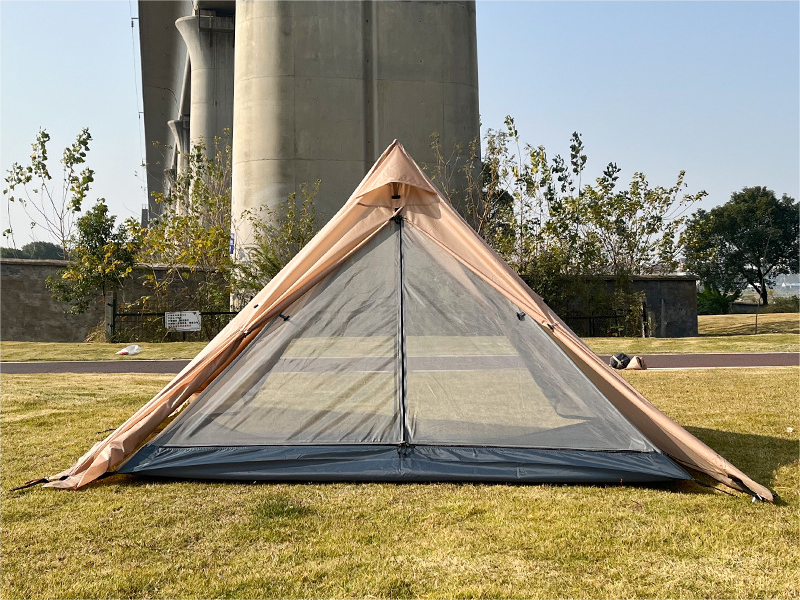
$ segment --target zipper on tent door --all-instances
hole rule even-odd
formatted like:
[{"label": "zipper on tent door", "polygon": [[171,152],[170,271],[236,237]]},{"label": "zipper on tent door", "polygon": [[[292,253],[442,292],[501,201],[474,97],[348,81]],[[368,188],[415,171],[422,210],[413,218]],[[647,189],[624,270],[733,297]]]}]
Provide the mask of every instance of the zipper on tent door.
[{"label": "zipper on tent door", "polygon": [[403,232],[404,226],[403,217],[399,215],[393,218],[398,225],[398,230],[399,242],[398,246],[399,258],[399,340],[400,400],[399,405],[400,409],[401,429],[401,446],[407,446],[410,438],[407,420],[407,358],[405,324],[404,271]]}]

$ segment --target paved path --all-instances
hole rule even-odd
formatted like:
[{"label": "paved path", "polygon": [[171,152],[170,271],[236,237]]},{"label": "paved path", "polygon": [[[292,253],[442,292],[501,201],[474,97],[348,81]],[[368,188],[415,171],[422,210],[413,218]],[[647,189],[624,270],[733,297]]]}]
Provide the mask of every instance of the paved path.
[{"label": "paved path", "polygon": [[[770,352],[768,353],[718,353],[696,354],[655,354],[643,355],[646,364],[649,369],[695,368],[764,367],[789,366],[800,366],[800,353],[794,352]],[[611,355],[600,355],[607,364]]]},{"label": "paved path", "polygon": [[0,362],[0,373],[9,374],[69,373],[105,373],[109,374],[126,373],[176,374],[189,363],[189,360],[113,360],[111,361],[60,361],[46,362],[42,361],[30,362]]},{"label": "paved path", "polygon": [[[132,373],[175,374],[188,364],[189,360],[117,360],[113,361],[70,361],[48,362],[0,362],[0,373],[11,374],[68,373]],[[704,368],[717,367],[761,367],[794,366],[800,365],[800,352],[776,352],[770,353],[695,354],[660,354],[642,355],[649,369]],[[608,364],[609,355],[599,355]]]}]

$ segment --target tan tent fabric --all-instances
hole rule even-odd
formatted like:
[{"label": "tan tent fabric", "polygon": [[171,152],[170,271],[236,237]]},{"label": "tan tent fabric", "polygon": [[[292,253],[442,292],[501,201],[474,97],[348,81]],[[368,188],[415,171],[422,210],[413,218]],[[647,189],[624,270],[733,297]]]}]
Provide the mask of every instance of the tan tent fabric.
[{"label": "tan tent fabric", "polygon": [[336,268],[385,226],[397,214],[522,309],[542,327],[607,397],[618,410],[666,454],[682,465],[706,474],[735,489],[755,494],[770,502],[773,498],[770,491],[752,480],[661,412],[608,366],[604,364],[473,230],[438,192],[433,184],[396,140],[385,151],[344,206],[301,252],[258,294],[204,350],[157,395],[104,440],[93,447],[70,469],[50,478],[48,486],[72,489],[83,486],[116,467],[133,453],[169,415],[206,386],[238,355],[266,324],[296,299]]}]

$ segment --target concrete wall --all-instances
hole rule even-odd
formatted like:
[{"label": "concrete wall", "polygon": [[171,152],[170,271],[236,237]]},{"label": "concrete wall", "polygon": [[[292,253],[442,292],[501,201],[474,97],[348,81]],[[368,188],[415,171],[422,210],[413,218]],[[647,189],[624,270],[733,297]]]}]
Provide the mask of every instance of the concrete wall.
[{"label": "concrete wall", "polygon": [[53,299],[51,293],[45,286],[45,279],[66,266],[66,261],[30,260],[3,259],[0,263],[0,340],[11,341],[80,342],[85,340],[90,330],[102,324],[104,317],[104,307],[99,302],[84,314],[78,315],[65,314],[66,305]]},{"label": "concrete wall", "polygon": [[[100,299],[85,313],[77,315],[68,313],[69,305],[53,299],[51,293],[45,286],[47,276],[54,276],[67,265],[67,261],[2,259],[0,263],[0,339],[10,341],[67,342],[84,342],[91,331],[98,330],[102,335],[106,307]],[[152,292],[151,288],[144,286],[142,282],[145,274],[152,274],[161,279],[167,271],[166,267],[157,267],[138,268],[133,278],[126,279],[124,288],[118,292],[118,304],[131,303]],[[196,276],[187,274],[176,286],[169,289],[172,293],[186,297],[193,288]],[[183,306],[177,299],[174,310],[197,310],[197,306]]]},{"label": "concrete wall", "polygon": [[654,275],[633,277],[632,284],[634,291],[645,293],[650,320],[653,327],[652,336],[669,338],[682,337],[694,337],[698,335],[696,277],[679,275],[669,276]]},{"label": "concrete wall", "polygon": [[[693,337],[698,335],[696,279],[694,276],[679,275],[647,275],[631,277],[631,288],[633,292],[644,293],[647,311],[648,336],[653,337]],[[568,308],[560,316],[581,336],[598,335],[602,336],[609,335],[607,328],[619,323],[613,317],[613,312],[607,305],[615,291],[615,280],[612,276],[603,278],[587,280],[585,292],[588,297],[574,296],[568,302]],[[628,331],[628,335],[640,335],[639,331],[634,332]],[[600,287],[595,298],[595,289],[599,282]]]},{"label": "concrete wall", "polygon": [[[54,300],[45,286],[45,279],[66,266],[64,261],[3,259],[0,263],[0,339],[19,341],[76,342],[85,340],[90,331],[103,324],[105,307],[100,301],[88,312],[81,315],[66,314],[66,305]],[[643,276],[632,279],[633,290],[645,292],[654,337],[678,337],[697,336],[696,279],[692,276]],[[151,292],[136,279],[128,279],[119,296],[119,303],[130,303]],[[147,273],[163,273],[166,269],[149,267]],[[197,307],[179,306],[179,310],[191,310]],[[613,281],[609,280],[609,292],[613,290]]]}]

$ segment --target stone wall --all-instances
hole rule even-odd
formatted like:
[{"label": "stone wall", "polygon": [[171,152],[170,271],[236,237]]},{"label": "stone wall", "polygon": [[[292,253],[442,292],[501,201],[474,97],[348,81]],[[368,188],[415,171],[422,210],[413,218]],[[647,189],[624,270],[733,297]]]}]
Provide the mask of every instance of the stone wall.
[{"label": "stone wall", "polygon": [[[105,307],[100,300],[84,314],[74,315],[67,312],[69,306],[55,300],[45,286],[45,279],[66,266],[65,261],[3,259],[0,264],[0,339],[9,341],[80,342],[85,340],[92,330],[103,331]],[[697,322],[696,279],[692,276],[639,276],[632,279],[633,290],[645,292],[649,318],[652,325],[651,335],[658,337],[685,337],[698,335]],[[151,292],[141,284],[146,270],[140,269],[138,276],[128,279],[118,298],[119,304],[130,303]],[[163,274],[167,269],[163,267],[148,267],[146,273]],[[608,280],[608,285],[613,287],[613,280]],[[180,307],[187,310],[194,307]]]},{"label": "stone wall", "polygon": [[[698,335],[696,277],[688,275],[645,275],[631,277],[630,283],[633,292],[644,293],[647,312],[647,335],[651,337],[692,337]],[[597,308],[597,299],[592,291],[599,282],[601,285],[597,292],[601,297],[600,305],[610,299],[615,290],[615,280],[612,276],[587,280],[587,299],[576,295],[569,303],[569,309],[561,315],[564,320],[579,335],[586,337],[595,335],[602,336],[610,335],[609,330],[620,324],[618,317],[614,317],[610,308]],[[638,331],[634,332],[628,331],[627,335],[637,335]]]},{"label": "stone wall", "polygon": [[83,342],[91,330],[102,325],[104,317],[104,308],[99,301],[85,313],[78,315],[64,313],[68,306],[53,299],[51,293],[45,286],[45,279],[66,266],[67,261],[3,259],[0,263],[0,339],[7,341]]},{"label": "stone wall", "polygon": [[[98,299],[84,314],[70,314],[68,304],[56,301],[45,285],[47,276],[53,276],[67,265],[67,261],[51,260],[35,260],[1,259],[0,264],[0,339],[8,341],[65,342],[83,342],[93,331],[103,335],[106,307],[104,302]],[[123,289],[118,292],[118,305],[135,302],[152,291],[143,285],[144,276],[154,274],[160,278],[166,273],[167,267],[139,267],[133,277],[127,278]],[[185,287],[175,294],[185,293],[186,286],[192,286],[192,277],[182,278],[181,285]],[[178,307],[188,310],[196,307]]]},{"label": "stone wall", "polygon": [[650,322],[652,323],[652,336],[669,338],[682,337],[693,337],[698,335],[696,277],[689,275],[651,275],[649,276],[637,276],[632,279],[632,286],[635,291],[645,293]]}]

